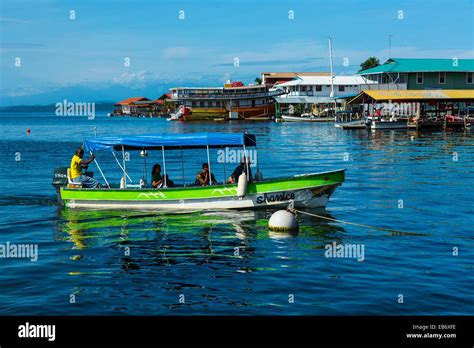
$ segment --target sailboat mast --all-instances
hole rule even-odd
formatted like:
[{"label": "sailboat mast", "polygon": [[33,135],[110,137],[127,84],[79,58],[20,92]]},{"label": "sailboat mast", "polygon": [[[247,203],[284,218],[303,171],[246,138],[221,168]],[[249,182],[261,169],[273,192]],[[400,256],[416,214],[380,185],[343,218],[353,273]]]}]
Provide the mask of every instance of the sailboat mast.
[{"label": "sailboat mast", "polygon": [[329,55],[330,65],[331,83],[331,89],[330,96],[331,98],[334,97],[334,79],[333,70],[332,51],[332,41],[330,36],[329,39]]}]

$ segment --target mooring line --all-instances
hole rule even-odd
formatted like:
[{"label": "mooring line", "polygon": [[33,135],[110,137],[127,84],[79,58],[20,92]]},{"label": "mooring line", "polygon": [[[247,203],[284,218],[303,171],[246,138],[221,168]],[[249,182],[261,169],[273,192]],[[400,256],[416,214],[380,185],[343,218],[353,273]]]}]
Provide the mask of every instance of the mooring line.
[{"label": "mooring line", "polygon": [[288,210],[291,212],[295,213],[299,213],[327,220],[341,223],[346,224],[378,230],[391,232],[399,234],[415,235],[424,236],[429,235],[429,234],[414,232],[408,232],[400,231],[392,229],[368,225],[351,222],[348,221],[331,218],[319,215],[310,213],[293,208],[289,207]]}]

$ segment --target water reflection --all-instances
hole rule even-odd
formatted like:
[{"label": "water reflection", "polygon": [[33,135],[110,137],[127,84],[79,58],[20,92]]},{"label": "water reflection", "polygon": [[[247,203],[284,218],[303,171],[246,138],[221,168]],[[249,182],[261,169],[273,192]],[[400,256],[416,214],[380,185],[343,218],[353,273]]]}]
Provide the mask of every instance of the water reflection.
[{"label": "water reflection", "polygon": [[[272,279],[285,269],[298,272],[309,266],[304,261],[308,256],[315,260],[323,260],[324,246],[334,241],[341,242],[346,236],[345,230],[335,223],[303,215],[298,216],[300,230],[297,236],[279,235],[268,232],[268,220],[274,211],[218,211],[196,212],[161,212],[78,210],[59,207],[56,225],[56,240],[70,244],[64,263],[73,286],[88,291],[90,284],[103,284],[100,298],[114,303],[123,296],[131,296],[148,304],[154,303],[153,294],[159,293],[162,310],[169,310],[213,307],[217,304],[234,308],[257,308],[271,304],[255,299],[255,293],[261,290],[267,279]],[[126,312],[130,310],[127,302],[120,302],[122,306],[113,305],[113,311]],[[332,214],[320,209],[311,209],[317,214],[332,218]],[[180,303],[177,297],[186,293],[186,302]],[[310,254],[320,254],[316,258]],[[142,297],[151,297],[149,301]]]},{"label": "water reflection", "polygon": [[[139,269],[142,265],[169,266],[182,263],[191,263],[197,265],[216,263],[238,264],[254,257],[256,252],[255,246],[260,240],[303,239],[303,248],[314,249],[322,248],[326,240],[338,240],[344,237],[344,229],[336,224],[323,220],[302,215],[298,216],[300,230],[298,235],[270,232],[267,227],[272,211],[224,211],[159,213],[92,210],[78,210],[59,207],[59,217],[56,227],[56,240],[69,242],[74,253],[70,260],[81,260],[85,250],[92,249],[110,248],[120,251],[122,262],[122,270]],[[333,217],[324,210],[317,210],[318,214],[328,217]]]}]

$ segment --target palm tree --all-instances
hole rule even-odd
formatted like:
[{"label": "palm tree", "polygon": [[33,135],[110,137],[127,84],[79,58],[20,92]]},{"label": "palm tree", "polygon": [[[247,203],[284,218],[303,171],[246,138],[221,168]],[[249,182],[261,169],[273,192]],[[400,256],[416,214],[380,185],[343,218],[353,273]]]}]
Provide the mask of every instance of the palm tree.
[{"label": "palm tree", "polygon": [[258,77],[256,78],[255,78],[254,82],[259,85],[263,84],[262,83],[262,79]]},{"label": "palm tree", "polygon": [[361,68],[358,72],[369,69],[376,67],[380,65],[379,59],[375,57],[369,57],[366,61],[361,64],[360,63]]}]

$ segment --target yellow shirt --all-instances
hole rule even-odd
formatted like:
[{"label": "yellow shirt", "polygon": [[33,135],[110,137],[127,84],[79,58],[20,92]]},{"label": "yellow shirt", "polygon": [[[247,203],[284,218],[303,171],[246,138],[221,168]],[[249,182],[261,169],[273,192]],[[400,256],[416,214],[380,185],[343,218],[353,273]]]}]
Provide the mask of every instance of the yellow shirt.
[{"label": "yellow shirt", "polygon": [[71,179],[73,179],[82,175],[82,168],[81,164],[82,160],[79,156],[75,155],[72,158],[70,168],[70,173]]}]

